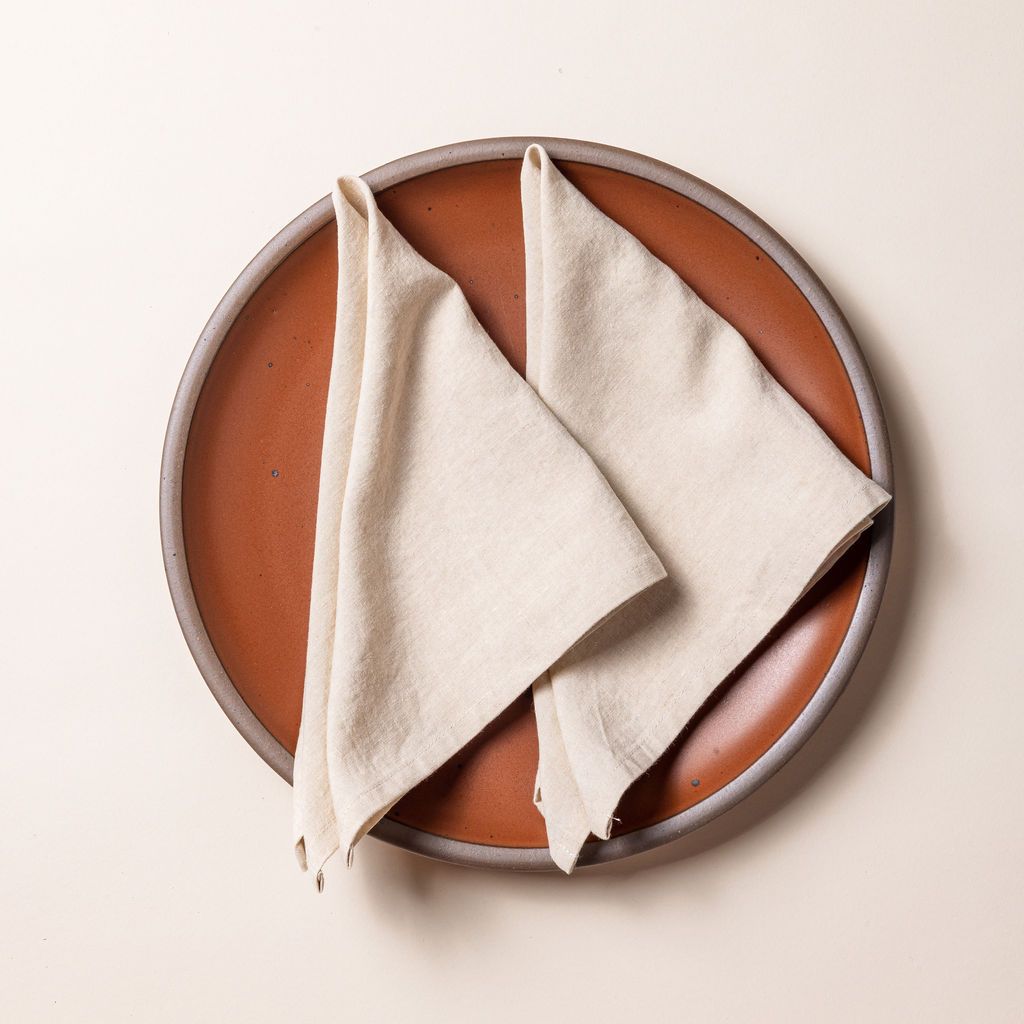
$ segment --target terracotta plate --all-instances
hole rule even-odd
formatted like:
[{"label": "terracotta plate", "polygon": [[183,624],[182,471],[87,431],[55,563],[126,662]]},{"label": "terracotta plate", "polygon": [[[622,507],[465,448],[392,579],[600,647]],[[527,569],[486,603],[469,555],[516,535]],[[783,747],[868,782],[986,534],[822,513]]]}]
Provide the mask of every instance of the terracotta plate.
[{"label": "terracotta plate", "polygon": [[[207,682],[242,734],[279,773],[289,780],[300,715],[321,442],[335,311],[336,235],[330,201],[324,198],[280,233],[246,269],[224,299],[199,340],[174,403],[164,456],[161,509],[165,559],[173,597],[185,635]],[[769,368],[854,462],[891,490],[891,467],[883,417],[863,358],[841,313],[811,270],[778,235],[737,203],[691,176],[643,157],[599,145],[541,139],[570,181],[680,274],[709,304],[739,329]],[[734,675],[724,683],[660,763],[627,794],[614,838],[587,846],[582,864],[638,852],[687,832],[733,804],[777,769],[822,719],[849,677],[877,612],[891,545],[889,512]],[[518,185],[520,158],[531,139],[498,139],[457,145],[398,160],[365,176],[386,215],[424,256],[458,280],[482,324],[520,372],[525,360],[524,260]],[[542,820],[530,801],[536,764],[536,737],[529,699],[525,695],[465,750],[401,801],[373,833],[405,847],[456,862],[530,869],[550,867]]]}]

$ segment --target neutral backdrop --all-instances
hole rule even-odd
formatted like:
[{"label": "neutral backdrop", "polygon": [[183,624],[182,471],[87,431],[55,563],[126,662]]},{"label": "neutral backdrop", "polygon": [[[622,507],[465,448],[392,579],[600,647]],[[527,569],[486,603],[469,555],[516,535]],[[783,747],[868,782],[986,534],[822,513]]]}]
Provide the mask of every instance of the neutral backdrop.
[{"label": "neutral backdrop", "polygon": [[[1024,9],[1017,3],[450,3],[99,3],[20,4],[4,24],[2,197],[2,592],[4,741],[0,747],[0,1018],[11,1021],[741,1021],[1019,1021],[1023,1019],[1022,758],[1022,301],[1024,297]],[[297,868],[290,843],[290,790],[241,740],[208,693],[181,638],[164,582],[157,525],[158,463],[170,400],[200,327],[237,272],[284,223],[328,190],[333,177],[451,141],[506,134],[555,135],[601,141],[661,158],[709,180],[761,214],[805,255],[845,308],[876,372],[894,439],[899,491],[896,562],[871,648],[835,712],[794,761],[744,805],[674,847],[569,878],[488,873],[435,864],[369,840],[320,897]]]}]

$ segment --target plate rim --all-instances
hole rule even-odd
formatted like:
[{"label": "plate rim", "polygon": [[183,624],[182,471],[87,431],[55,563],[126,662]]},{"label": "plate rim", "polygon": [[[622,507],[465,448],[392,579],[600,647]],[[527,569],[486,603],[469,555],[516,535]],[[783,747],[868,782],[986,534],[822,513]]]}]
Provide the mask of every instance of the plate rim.
[{"label": "plate rim", "polygon": [[[872,478],[894,495],[892,453],[883,410],[869,367],[850,325],[824,284],[792,245],[754,213],[717,188],[687,172],[647,156],[599,143],[551,137],[514,136],[472,140],[431,149],[396,159],[361,175],[375,193],[434,170],[499,159],[521,159],[530,144],[541,143],[554,160],[582,162],[629,174],[663,186],[709,209],[748,237],[778,264],[815,310],[838,353],[854,390],[866,437]],[[183,373],[171,409],[162,455],[159,508],[164,566],[174,608],[193,659],[216,700],[243,738],[287,783],[292,783],[293,757],[247,706],[220,662],[202,620],[191,584],[183,536],[181,500],[184,459],[193,415],[210,366],[233,323],[260,286],[295,249],[335,218],[331,196],[325,196],[289,223],[260,250],[234,281],[201,332]],[[763,754],[735,778],[702,801],[658,823],[584,847],[578,866],[604,863],[650,850],[690,833],[737,804],[776,773],[816,730],[845,688],[863,652],[879,611],[891,559],[895,503],[891,502],[875,520],[864,579],[851,622],[837,654],[812,698],[781,736]],[[555,870],[547,848],[490,846],[437,835],[384,818],[368,834],[418,854],[460,865],[530,871]]]}]

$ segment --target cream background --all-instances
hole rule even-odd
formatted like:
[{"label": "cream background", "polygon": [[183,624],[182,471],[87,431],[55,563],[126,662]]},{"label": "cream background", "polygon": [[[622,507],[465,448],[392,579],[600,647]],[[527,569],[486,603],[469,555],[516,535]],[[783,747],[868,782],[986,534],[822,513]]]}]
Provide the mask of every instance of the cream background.
[{"label": "cream background", "polygon": [[[3,603],[5,740],[0,749],[0,1018],[15,1021],[546,1020],[839,1021],[1016,1021],[1024,1015],[1021,772],[1021,445],[1024,14],[1018,4],[824,4],[110,3],[19,6],[3,40],[3,402]],[[893,576],[871,648],[836,711],[792,764],[742,807],[676,846],[572,878],[499,875],[440,866],[369,841],[320,898],[296,869],[289,841],[290,791],[240,740],[206,690],[180,636],[163,580],[157,531],[158,457],[171,396],[198,331],[237,271],[282,224],[326,191],[332,177],[447,141],[520,132],[596,139],[660,157],[712,181],[761,214],[811,260],[849,315],[876,370],[897,447],[899,537]]]}]

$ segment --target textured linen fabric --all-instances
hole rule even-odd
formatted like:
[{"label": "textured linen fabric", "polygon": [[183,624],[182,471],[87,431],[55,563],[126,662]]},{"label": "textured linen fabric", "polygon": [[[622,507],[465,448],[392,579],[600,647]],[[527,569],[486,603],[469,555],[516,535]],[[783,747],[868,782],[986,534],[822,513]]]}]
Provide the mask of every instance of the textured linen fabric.
[{"label": "textured linen fabric", "polygon": [[323,443],[303,708],[294,772],[294,837],[300,864],[318,871],[337,848],[347,853],[403,794],[443,764],[592,628],[666,572],[594,463],[493,345],[453,280],[421,258],[381,214],[368,187],[358,178],[342,178],[334,191],[339,250],[339,301]]},{"label": "textured linen fabric", "polygon": [[552,857],[569,872],[590,832],[607,839],[621,795],[667,748],[711,693],[761,641],[809,586],[869,524],[890,497],[846,459],[798,403],[769,375],[742,337],[632,235],[608,218],[567,181],[540,146],[526,152],[521,179],[527,266],[527,380],[597,464],[667,569],[667,575],[560,659],[534,686],[540,753],[535,801],[544,815]]}]

